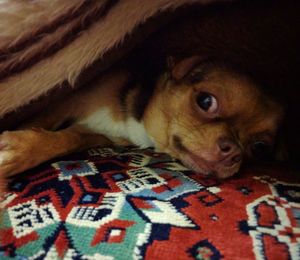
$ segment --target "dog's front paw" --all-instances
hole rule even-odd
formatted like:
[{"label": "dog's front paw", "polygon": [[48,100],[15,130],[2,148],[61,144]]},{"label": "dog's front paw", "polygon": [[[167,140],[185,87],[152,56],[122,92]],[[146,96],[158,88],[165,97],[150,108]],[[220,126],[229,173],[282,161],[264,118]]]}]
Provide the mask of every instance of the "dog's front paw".
[{"label": "dog's front paw", "polygon": [[27,130],[22,131],[9,131],[5,132],[0,135],[0,173],[1,177],[8,177],[21,172],[30,168],[36,166],[38,159],[38,151],[36,151],[36,143],[33,131]]}]

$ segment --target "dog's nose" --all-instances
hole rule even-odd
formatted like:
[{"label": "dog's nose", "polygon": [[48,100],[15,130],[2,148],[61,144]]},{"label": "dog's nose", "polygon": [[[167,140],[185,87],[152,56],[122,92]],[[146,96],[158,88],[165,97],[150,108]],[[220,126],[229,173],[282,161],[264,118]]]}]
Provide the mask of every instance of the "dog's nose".
[{"label": "dog's nose", "polygon": [[232,139],[228,138],[219,138],[218,142],[218,146],[220,150],[221,154],[227,155],[231,153],[231,152],[237,148],[238,148],[237,145]]},{"label": "dog's nose", "polygon": [[219,154],[225,166],[231,166],[238,163],[242,160],[242,156],[241,151],[239,147],[235,141],[230,138],[219,138],[218,142]]}]

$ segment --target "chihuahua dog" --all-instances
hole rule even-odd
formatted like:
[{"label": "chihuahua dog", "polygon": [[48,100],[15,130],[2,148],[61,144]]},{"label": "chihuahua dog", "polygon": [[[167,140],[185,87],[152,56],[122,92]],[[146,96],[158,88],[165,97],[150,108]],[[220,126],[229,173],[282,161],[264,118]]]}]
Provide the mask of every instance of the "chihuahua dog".
[{"label": "chihuahua dog", "polygon": [[[271,151],[282,114],[282,110],[279,105],[261,92],[256,84],[247,76],[236,72],[226,65],[204,60],[197,56],[192,56],[176,62],[169,61],[168,69],[160,74],[146,85],[139,81],[132,71],[122,68],[116,68],[94,83],[91,87],[77,91],[62,101],[53,105],[16,131],[6,131],[0,135],[0,172],[3,177],[11,176],[33,167],[47,160],[96,145],[104,146],[133,144],[142,147],[153,147],[157,150],[166,153],[178,159],[189,168],[205,175],[213,175],[219,178],[227,178],[237,173],[244,159],[265,157],[267,152]],[[61,129],[65,122],[69,122],[69,126]]]},{"label": "chihuahua dog", "polygon": [[[148,44],[150,52],[142,48],[136,55],[138,62],[122,62],[109,70],[89,86],[75,91],[64,99],[56,102],[25,123],[16,130],[3,132],[0,136],[0,180],[31,168],[50,159],[94,146],[126,145],[133,144],[142,147],[153,147],[158,151],[164,152],[178,159],[189,168],[202,174],[214,176],[218,178],[227,178],[238,172],[243,161],[268,157],[273,152],[279,125],[283,115],[283,109],[280,104],[262,91],[262,81],[253,78],[253,74],[257,74],[259,79],[268,75],[265,70],[285,72],[283,62],[274,62],[274,52],[278,54],[288,39],[286,27],[283,23],[289,17],[299,17],[290,15],[282,17],[282,1],[270,1],[272,8],[256,0],[258,8],[254,8],[251,1],[245,9],[243,1],[238,1],[237,6],[208,10],[201,8],[202,15],[197,11],[162,31],[154,41]],[[282,37],[284,44],[278,44],[279,38],[272,40],[274,23],[286,37]],[[293,5],[288,5],[292,11],[285,12],[289,14],[294,10]]]}]

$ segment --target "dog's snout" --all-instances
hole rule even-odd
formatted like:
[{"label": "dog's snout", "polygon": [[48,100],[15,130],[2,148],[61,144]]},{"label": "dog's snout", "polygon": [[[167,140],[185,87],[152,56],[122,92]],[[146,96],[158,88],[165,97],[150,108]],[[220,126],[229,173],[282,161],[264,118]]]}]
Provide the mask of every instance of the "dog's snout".
[{"label": "dog's snout", "polygon": [[218,141],[218,146],[221,154],[226,156],[233,152],[233,151],[238,149],[237,143],[232,140],[233,139],[227,138],[220,138]]},{"label": "dog's snout", "polygon": [[224,166],[228,166],[228,167],[241,162],[242,158],[241,150],[240,149],[237,143],[233,140],[229,138],[220,138],[217,143],[219,151],[219,154],[224,164]]}]

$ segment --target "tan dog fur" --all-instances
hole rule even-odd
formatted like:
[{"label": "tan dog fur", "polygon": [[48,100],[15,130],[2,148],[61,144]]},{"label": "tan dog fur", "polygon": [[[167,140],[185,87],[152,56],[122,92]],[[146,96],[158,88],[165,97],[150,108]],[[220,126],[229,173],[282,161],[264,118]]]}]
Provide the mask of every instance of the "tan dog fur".
[{"label": "tan dog fur", "polygon": [[[122,69],[116,69],[97,81],[90,88],[79,90],[62,102],[54,104],[45,111],[22,126],[19,130],[4,132],[0,137],[0,170],[1,178],[11,176],[38,165],[43,162],[56,157],[97,145],[103,146],[133,144],[143,147],[154,146],[158,151],[165,152],[180,160],[188,167],[203,174],[212,174],[220,178],[229,177],[239,171],[242,161],[239,157],[251,158],[251,145],[257,141],[265,141],[272,146],[275,138],[277,129],[282,116],[282,109],[276,102],[265,96],[249,78],[222,66],[208,66],[202,80],[192,84],[188,83],[188,77],[200,68],[193,63],[193,68],[186,68],[184,59],[173,67],[173,71],[163,73],[157,81],[153,94],[149,99],[141,121],[137,120],[132,116],[133,104],[137,94],[138,88],[131,89],[126,97],[128,108],[126,113],[120,103],[119,96],[121,90],[129,76],[129,72]],[[216,113],[210,114],[200,109],[196,102],[196,98],[201,92],[210,93],[217,99],[219,108]],[[230,140],[230,151],[220,151],[219,140]],[[57,127],[70,118],[74,121],[71,126],[65,129],[54,131]],[[175,78],[178,72],[179,78]],[[182,76],[180,70],[184,71]]]}]

